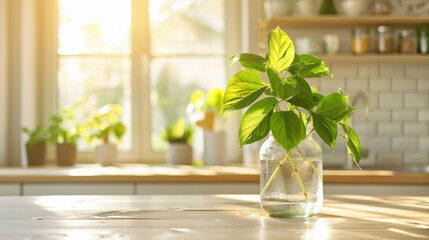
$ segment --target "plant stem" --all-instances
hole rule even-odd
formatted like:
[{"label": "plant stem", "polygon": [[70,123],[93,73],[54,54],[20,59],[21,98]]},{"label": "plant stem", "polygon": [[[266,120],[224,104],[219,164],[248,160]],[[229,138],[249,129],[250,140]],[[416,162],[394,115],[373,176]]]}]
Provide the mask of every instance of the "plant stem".
[{"label": "plant stem", "polygon": [[267,189],[270,185],[274,178],[277,174],[280,168],[284,163],[285,162],[287,161],[291,154],[291,150],[286,156],[284,160],[282,160],[276,168],[274,172],[271,176],[269,180],[264,187],[265,188],[261,191],[260,196],[264,195],[263,194]]},{"label": "plant stem", "polygon": [[308,203],[308,196],[306,192],[305,188],[303,184],[299,173],[297,169],[296,168],[295,164],[293,160],[291,160],[291,163],[297,176],[299,182],[302,190],[307,201]]},{"label": "plant stem", "polygon": [[312,128],[312,129],[306,136],[306,137],[310,136],[315,129],[316,128]]},{"label": "plant stem", "polygon": [[297,146],[296,149],[299,153],[303,159],[304,161],[308,161],[311,166],[315,171],[319,177],[322,182],[323,182],[323,178],[322,177],[315,166],[314,165],[310,160],[306,160],[302,153],[298,148]]}]

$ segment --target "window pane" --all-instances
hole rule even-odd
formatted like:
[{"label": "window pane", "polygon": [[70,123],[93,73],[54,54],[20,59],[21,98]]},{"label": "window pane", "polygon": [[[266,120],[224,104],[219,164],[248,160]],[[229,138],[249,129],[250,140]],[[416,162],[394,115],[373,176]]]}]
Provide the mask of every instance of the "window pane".
[{"label": "window pane", "polygon": [[59,0],[58,4],[59,10],[59,43],[58,54],[84,54],[107,53],[119,53],[126,54],[130,53],[131,0]]},{"label": "window pane", "polygon": [[175,57],[161,58],[154,58],[151,63],[151,140],[152,148],[156,151],[161,151],[166,149],[166,143],[162,140],[161,135],[167,124],[172,124],[180,117],[187,118],[185,110],[193,91],[197,89],[209,89],[215,87],[220,87],[225,88],[225,74],[223,57]]},{"label": "window pane", "polygon": [[92,111],[106,104],[120,104],[123,108],[124,116],[123,114],[122,119],[127,127],[127,130],[123,138],[121,149],[128,151],[131,147],[131,98],[130,73],[131,63],[129,57],[66,57],[64,56],[59,58],[58,78],[58,99],[60,104],[71,105],[78,103],[82,103],[82,107],[78,111],[80,118],[86,117]]},{"label": "window pane", "polygon": [[224,1],[220,0],[163,0],[151,0],[149,11],[150,15],[151,47],[152,54],[165,54],[196,53],[201,54],[208,53],[223,54],[224,50]]}]

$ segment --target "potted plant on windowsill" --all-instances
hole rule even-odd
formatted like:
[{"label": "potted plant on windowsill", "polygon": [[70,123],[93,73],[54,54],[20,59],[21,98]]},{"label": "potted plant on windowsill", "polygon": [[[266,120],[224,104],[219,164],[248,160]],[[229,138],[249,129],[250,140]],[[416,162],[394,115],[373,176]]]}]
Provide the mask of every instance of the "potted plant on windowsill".
[{"label": "potted plant on windowsill", "polygon": [[[323,203],[322,156],[320,146],[310,137],[314,130],[333,151],[338,134],[344,139],[353,158],[357,165],[361,157],[361,151],[359,139],[354,131],[348,124],[351,114],[358,109],[349,106],[349,97],[344,95],[341,91],[324,96],[308,83],[304,78],[318,78],[326,76],[332,76],[323,61],[312,55],[306,54],[296,55],[293,43],[286,33],[279,28],[268,33],[268,52],[265,57],[249,53],[238,54],[231,57],[231,62],[239,62],[245,69],[237,73],[229,80],[224,99],[222,113],[244,108],[250,106],[242,118],[239,133],[240,146],[258,141],[264,138],[271,132],[272,136],[262,145],[260,153],[261,163],[261,191],[260,196],[262,209],[272,216],[283,217],[305,217],[313,215],[320,211]],[[270,84],[264,83],[259,74],[266,74]],[[343,134],[339,133],[337,129],[343,129]],[[255,102],[264,93],[263,98]]]},{"label": "potted plant on windowsill", "polygon": [[22,131],[27,134],[28,134],[29,138],[26,144],[26,148],[27,160],[28,166],[33,166],[44,165],[44,164],[46,160],[46,151],[48,139],[48,133],[42,126],[38,126],[32,131],[25,127],[22,128]]},{"label": "potted plant on windowsill", "polygon": [[[82,125],[82,130],[85,141],[91,146],[97,145],[95,149],[95,158],[96,162],[104,166],[113,165],[116,163],[117,155],[117,144],[120,144],[126,129],[125,125],[120,121],[119,116],[122,115],[123,111],[120,105],[116,104],[109,104],[102,107],[88,116],[86,123]],[[112,143],[112,134],[116,139],[116,143]]]},{"label": "potted plant on windowsill", "polygon": [[49,127],[50,139],[51,143],[56,143],[56,152],[57,162],[59,166],[72,166],[76,163],[77,145],[77,141],[80,136],[80,126],[74,118],[74,113],[75,107],[60,106],[60,110],[58,112],[51,116],[51,126]]},{"label": "potted plant on windowsill", "polygon": [[168,125],[166,129],[163,134],[163,139],[169,142],[167,151],[166,156],[167,160],[167,164],[178,165],[192,165],[192,146],[189,144],[191,143],[194,131],[194,128],[191,123],[185,124],[184,118],[179,118],[177,122],[173,125]]},{"label": "potted plant on windowsill", "polygon": [[188,105],[187,112],[198,112],[203,113],[203,119],[197,121],[197,126],[201,126],[203,130],[204,146],[204,154],[203,159],[205,165],[224,165],[227,163],[226,148],[226,133],[224,129],[225,123],[224,125],[225,118],[220,118],[222,107],[224,91],[219,88],[214,88],[209,90],[206,95],[202,90],[197,90],[192,94],[190,103]]}]

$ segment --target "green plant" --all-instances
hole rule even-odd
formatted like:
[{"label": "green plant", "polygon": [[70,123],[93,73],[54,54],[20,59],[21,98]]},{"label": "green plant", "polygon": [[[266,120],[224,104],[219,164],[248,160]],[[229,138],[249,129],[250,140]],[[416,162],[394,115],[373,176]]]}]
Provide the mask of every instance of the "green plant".
[{"label": "green plant", "polygon": [[222,129],[222,122],[220,118],[222,109],[223,98],[225,91],[219,88],[212,88],[206,93],[202,90],[195,90],[191,96],[190,102],[187,107],[187,112],[200,112],[204,114],[204,119],[197,122],[197,125],[201,127],[206,130]]},{"label": "green plant", "polygon": [[94,144],[94,139],[98,139],[107,144],[110,143],[110,136],[113,134],[116,138],[119,144],[120,143],[126,129],[125,125],[120,121],[119,116],[122,115],[123,111],[121,106],[117,104],[107,104],[102,107],[96,111],[92,112],[88,117],[86,123],[82,125],[82,130],[85,141],[91,146],[95,145]]},{"label": "green plant", "polygon": [[36,144],[40,143],[47,142],[49,138],[49,135],[47,131],[42,126],[38,126],[32,131],[25,127],[22,128],[22,131],[27,134],[28,134],[29,138],[27,142],[28,146],[33,146]]},{"label": "green plant", "polygon": [[201,90],[195,90],[192,95],[191,97],[190,104],[189,104],[195,111],[210,112],[215,112],[218,117],[221,115],[223,100],[224,93],[225,91],[219,88],[213,88],[208,90],[207,94],[205,94],[205,92]]},{"label": "green plant", "polygon": [[[245,69],[237,73],[229,80],[224,99],[222,113],[244,108],[251,105],[242,118],[239,133],[240,146],[261,140],[271,131],[275,139],[286,151],[286,157],[279,165],[267,185],[261,193],[265,191],[283,163],[288,160],[294,165],[293,160],[290,160],[292,149],[300,153],[297,146],[306,136],[306,129],[311,121],[313,127],[310,132],[315,130],[322,140],[334,151],[335,143],[338,135],[345,139],[350,153],[357,165],[361,157],[361,149],[359,140],[353,129],[347,124],[352,113],[358,109],[349,106],[349,96],[344,96],[342,91],[324,96],[308,83],[304,78],[317,78],[332,75],[321,59],[309,54],[296,55],[293,43],[286,33],[277,28],[268,34],[268,54],[264,57],[249,53],[236,54],[229,59],[233,62],[239,62]],[[260,77],[260,73],[266,74],[270,84],[265,84]],[[265,92],[265,97],[253,104]],[[338,133],[338,128],[343,129],[344,134]],[[316,167],[312,168],[317,172]]]},{"label": "green plant", "polygon": [[191,123],[185,124],[185,122],[183,118],[179,118],[177,122],[173,125],[168,125],[163,133],[163,139],[171,143],[191,143],[194,131],[194,127]]},{"label": "green plant", "polygon": [[60,106],[59,111],[51,116],[51,120],[52,124],[49,128],[50,138],[51,143],[70,143],[75,146],[77,145],[77,140],[80,136],[80,126],[78,122],[74,118],[74,114],[75,106]]}]

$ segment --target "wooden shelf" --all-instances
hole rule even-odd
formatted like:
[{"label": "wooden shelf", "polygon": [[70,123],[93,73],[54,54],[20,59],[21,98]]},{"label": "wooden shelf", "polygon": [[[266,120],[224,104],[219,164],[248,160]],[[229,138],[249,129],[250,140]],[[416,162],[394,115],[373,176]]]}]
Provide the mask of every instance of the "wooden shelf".
[{"label": "wooden shelf", "polygon": [[409,54],[378,54],[370,53],[372,54],[354,55],[350,54],[336,55],[320,55],[316,54],[318,57],[326,62],[334,62],[355,63],[355,62],[362,63],[375,63],[380,64],[384,63],[395,64],[414,63],[421,64],[429,64],[429,55],[417,54],[407,55]]},{"label": "wooden shelf", "polygon": [[411,25],[414,26],[424,24],[429,24],[429,16],[364,16],[356,17],[334,16],[321,16],[307,17],[287,16],[282,17],[276,17],[266,20],[266,27],[270,29],[271,28],[275,28],[276,26],[287,27],[299,27],[303,28],[326,27],[340,27],[367,26],[385,25],[400,26],[407,26]]}]

